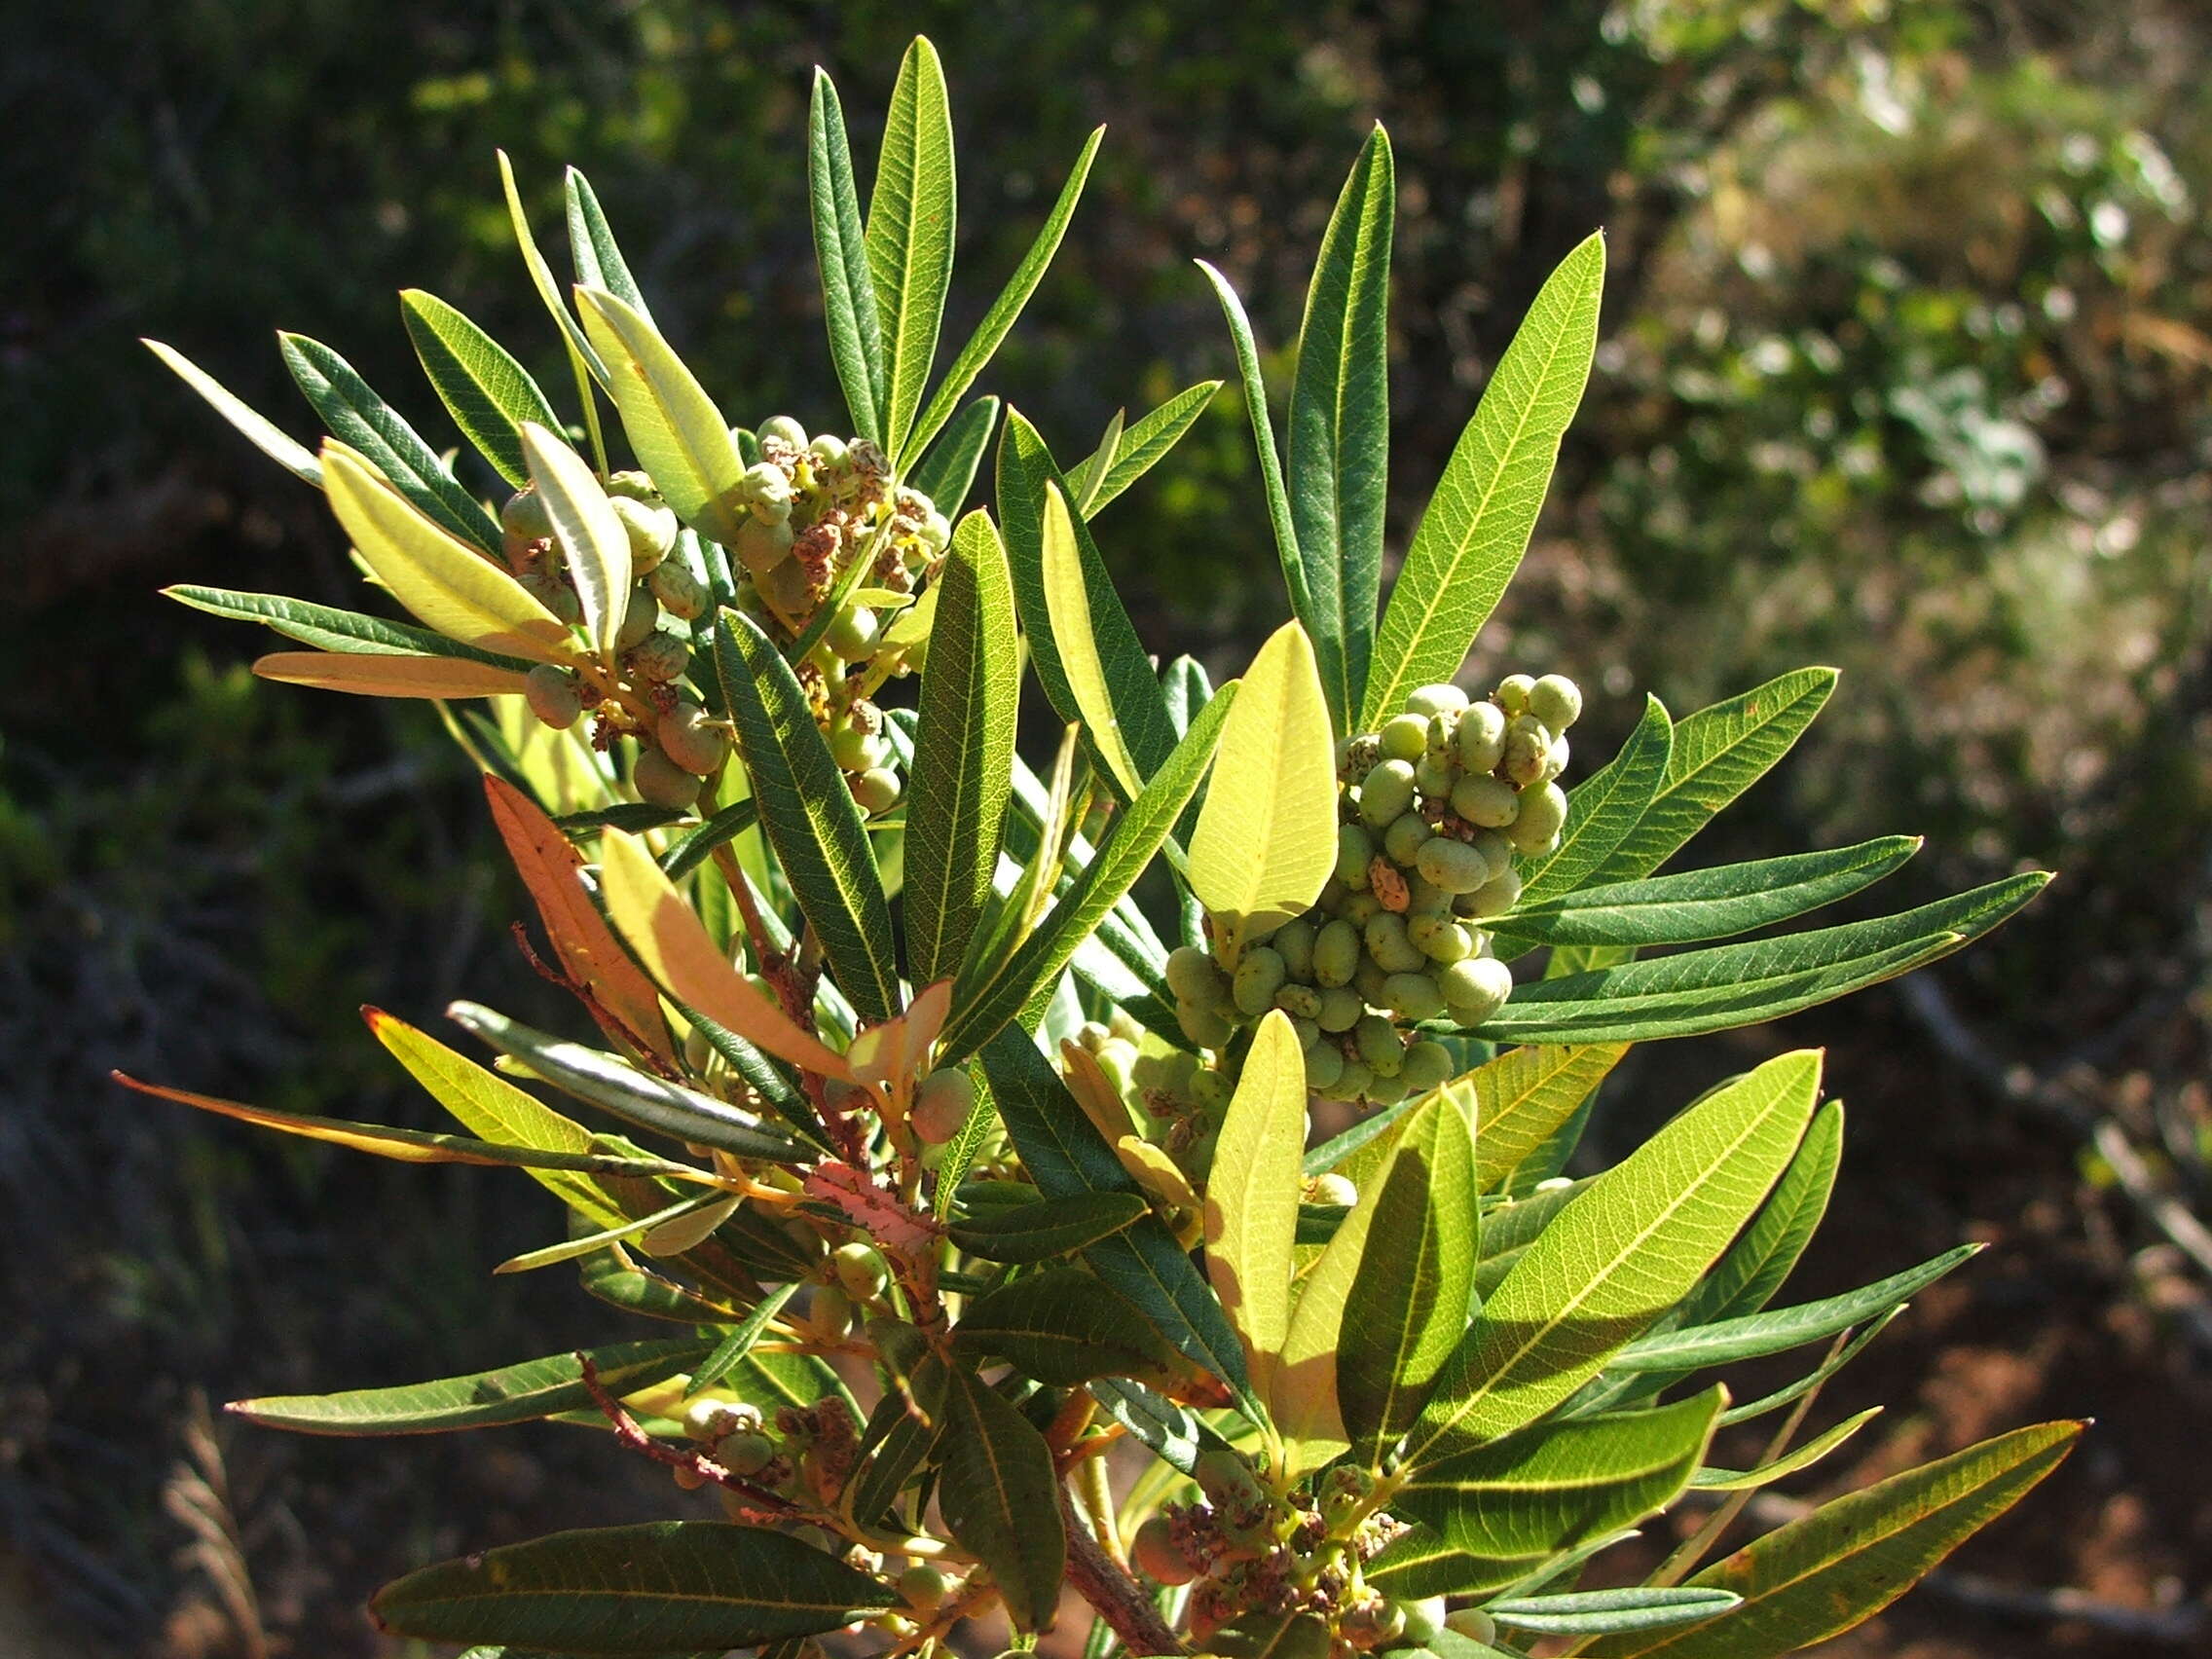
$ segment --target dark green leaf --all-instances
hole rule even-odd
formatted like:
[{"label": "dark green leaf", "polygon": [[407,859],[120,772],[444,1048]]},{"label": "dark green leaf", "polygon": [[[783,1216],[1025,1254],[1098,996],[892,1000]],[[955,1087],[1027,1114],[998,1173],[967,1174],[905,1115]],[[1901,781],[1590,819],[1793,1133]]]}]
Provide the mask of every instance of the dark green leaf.
[{"label": "dark green leaf", "polygon": [[953,1242],[969,1253],[993,1262],[1027,1265],[1068,1256],[1127,1227],[1149,1211],[1145,1198],[1133,1193],[1094,1192],[1045,1199],[953,1225],[948,1232]]},{"label": "dark green leaf", "polygon": [[1521,903],[1532,908],[1575,890],[1602,865],[1643,817],[1663,784],[1673,742],[1673,722],[1659,699],[1647,695],[1643,715],[1614,758],[1568,793],[1569,810],[1559,847],[1550,855],[1523,863]]},{"label": "dark green leaf", "polygon": [[1272,528],[1293,612],[1313,631],[1309,617],[1316,602],[1308,589],[1306,568],[1284,481],[1255,339],[1243,304],[1224,275],[1201,259],[1196,263],[1213,286],[1231,333],[1243,396],[1251,425]]},{"label": "dark green leaf", "polygon": [[278,633],[325,650],[365,654],[433,654],[480,662],[525,674],[533,665],[528,660],[479,648],[424,628],[281,596],[180,584],[162,590],[165,595],[193,608],[222,616],[262,622]]},{"label": "dark green leaf", "polygon": [[1112,456],[1093,455],[1069,475],[1069,482],[1084,504],[1084,518],[1092,518],[1164,458],[1204,412],[1223,383],[1209,380],[1184,389],[1119,433]]},{"label": "dark green leaf", "polygon": [[974,480],[997,424],[1001,399],[985,395],[971,402],[955,416],[907,475],[907,485],[927,498],[949,520],[957,519],[973,486]]},{"label": "dark green leaf", "polygon": [[940,1509],[954,1539],[989,1567],[1016,1631],[1049,1630],[1056,1612],[1066,1562],[1066,1541],[1051,1453],[1037,1428],[972,1373],[954,1370],[947,1390],[948,1428],[938,1490]]},{"label": "dark green leaf", "polygon": [[841,104],[828,73],[817,67],[812,91],[808,133],[808,176],[811,216],[831,354],[857,437],[882,442],[886,375],[883,339]]},{"label": "dark green leaf", "polygon": [[521,446],[521,426],[527,422],[559,431],[560,422],[535,380],[500,345],[455,308],[419,288],[401,292],[403,321],[430,383],[461,430],[509,484],[519,488],[528,482],[528,465]]},{"label": "dark green leaf", "polygon": [[[673,881],[680,880],[712,856],[714,850],[753,828],[757,822],[757,803],[750,796],[718,811],[695,830],[668,848],[659,861],[664,873]],[[632,829],[629,824],[617,828]]]},{"label": "dark green leaf", "polygon": [[652,321],[648,307],[617,244],[595,193],[584,174],[572,166],[566,171],[565,188],[568,228],[577,283],[613,293],[648,323]]},{"label": "dark green leaf", "polygon": [[918,35],[903,60],[889,109],[863,239],[873,286],[884,350],[882,448],[895,463],[907,459],[907,440],[934,359],[954,256],[956,188],[953,137],[943,74],[934,45]]},{"label": "dark green leaf", "polygon": [[1165,1386],[1180,1371],[1176,1355],[1130,1304],[1077,1268],[1049,1268],[1021,1276],[971,1303],[954,1332],[956,1350],[972,1357],[997,1356],[1048,1386],[1072,1387],[1100,1377],[1126,1377]]},{"label": "dark green leaf", "polygon": [[786,1284],[775,1289],[716,1346],[712,1352],[693,1372],[684,1393],[687,1398],[718,1382],[735,1369],[799,1286],[795,1284]]},{"label": "dark green leaf", "polygon": [[320,463],[313,453],[288,436],[178,351],[158,341],[142,339],[144,345],[259,450],[303,482],[321,488]]},{"label": "dark green leaf", "polygon": [[1660,1588],[1641,1587],[1504,1599],[1486,1604],[1485,1610],[1501,1623],[1535,1634],[1586,1636],[1663,1628],[1716,1616],[1738,1605],[1741,1599],[1729,1591],[1684,1586]]}]

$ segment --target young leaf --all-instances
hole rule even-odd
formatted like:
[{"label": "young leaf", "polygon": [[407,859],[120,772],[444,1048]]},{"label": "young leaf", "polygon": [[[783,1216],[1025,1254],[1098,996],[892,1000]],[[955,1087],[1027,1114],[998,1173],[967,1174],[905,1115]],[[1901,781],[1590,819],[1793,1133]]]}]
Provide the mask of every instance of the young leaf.
[{"label": "young leaf", "polygon": [[1168,454],[1203,413],[1224,383],[1208,380],[1178,392],[1133,424],[1119,430],[1111,455],[1100,449],[1068,474],[1068,481],[1082,499],[1085,519],[1093,518]]},{"label": "young leaf", "polygon": [[1756,1218],[1716,1266],[1676,1310],[1677,1325],[1699,1325],[1759,1311],[1786,1280],[1811,1239],[1825,1212],[1840,1163],[1844,1120],[1843,1102],[1832,1099],[1821,1106],[1784,1175]]},{"label": "young leaf", "polygon": [[486,554],[498,556],[501,545],[499,527],[483,506],[456,480],[438,454],[334,351],[302,335],[279,333],[280,351],[299,388],[322,419],[331,436],[365,459],[410,502],[446,531]]},{"label": "young leaf", "polygon": [[695,1368],[684,1390],[685,1398],[692,1398],[733,1372],[800,1286],[795,1282],[779,1286],[769,1294],[715,1346],[712,1352]]},{"label": "young leaf", "polygon": [[1652,872],[1783,756],[1825,705],[1837,682],[1837,670],[1811,666],[1784,674],[1751,690],[1693,714],[1676,724],[1664,782],[1638,824],[1586,877],[1590,885],[1635,879]]},{"label": "young leaf", "polygon": [[243,402],[180,352],[160,342],[144,338],[140,341],[262,453],[304,482],[321,488],[320,466],[314,455]]},{"label": "young leaf", "polygon": [[1726,1492],[1757,1490],[1814,1465],[1855,1436],[1857,1432],[1883,1411],[1878,1405],[1852,1416],[1788,1454],[1746,1472],[1709,1466],[1700,1469],[1691,1483],[1697,1490]]},{"label": "young leaf", "polygon": [[962,1250],[988,1261],[1021,1266],[1066,1257],[1131,1225],[1150,1210],[1145,1198],[1133,1193],[1092,1192],[1020,1204],[1002,1214],[973,1218],[948,1228],[949,1236]]},{"label": "young leaf", "polygon": [[[905,456],[921,455],[952,415],[953,410],[1010,332],[1043,277],[1062,239],[1079,201],[1105,129],[1101,126],[1090,132],[1043,226],[1007,284],[954,360],[903,447]],[[950,196],[950,168],[947,163],[946,197]],[[940,501],[940,511],[955,510]]]},{"label": "young leaf", "polygon": [[1213,286],[1231,332],[1242,391],[1252,428],[1271,523],[1294,615],[1317,634],[1324,621],[1314,613],[1315,601],[1308,589],[1306,570],[1285,487],[1255,340],[1243,304],[1226,277],[1206,261],[1196,262]]},{"label": "young leaf", "polygon": [[563,334],[596,447],[598,436],[596,410],[591,391],[592,380],[602,387],[609,386],[608,370],[563,299],[562,291],[530,228],[510,160],[503,150],[496,152],[510,224],[534,286]]},{"label": "young leaf", "polygon": [[904,896],[909,970],[916,982],[932,982],[957,971],[992,887],[1012,783],[1013,750],[1018,704],[1020,665],[1012,586],[1002,544],[986,514],[978,510],[961,520],[937,586],[940,593],[929,659],[924,671],[907,813]]},{"label": "young leaf", "polygon": [[996,426],[1002,400],[992,395],[974,399],[951,420],[907,474],[906,484],[927,498],[948,519],[958,518]]},{"label": "young leaf", "polygon": [[718,1522],[666,1522],[561,1532],[425,1567],[383,1588],[370,1604],[379,1626],[397,1636],[441,1642],[502,1642],[589,1655],[741,1647],[832,1630],[896,1600],[888,1585],[784,1532]]},{"label": "young leaf", "polygon": [[1307,300],[1289,414],[1289,501],[1311,612],[1302,616],[1312,636],[1329,709],[1339,730],[1351,731],[1362,707],[1376,624],[1386,494],[1388,417],[1386,315],[1394,211],[1394,164],[1387,133],[1377,123],[1344,187],[1324,237]]},{"label": "young leaf", "polygon": [[603,290],[579,285],[576,297],[585,331],[610,368],[610,391],[638,460],[680,521],[723,546],[733,545],[749,510],[736,490],[746,467],[721,414],[688,369],[650,323],[621,300]]},{"label": "young leaf", "polygon": [[1479,1192],[1497,1189],[1597,1088],[1628,1050],[1624,1043],[1514,1049],[1446,1086],[1477,1126],[1476,1177]]},{"label": "young leaf", "polygon": [[817,66],[811,93],[808,134],[808,175],[811,217],[832,359],[847,402],[855,435],[875,442],[882,442],[886,378],[883,338],[840,101],[828,73]]},{"label": "young leaf", "polygon": [[1494,925],[1512,945],[1616,945],[1637,947],[1695,942],[1731,937],[1786,921],[1859,892],[1900,867],[1922,845],[1918,837],[1894,836],[1847,847],[1685,872],[1675,875],[1586,887],[1544,903],[1520,903]]},{"label": "young leaf", "polygon": [[1066,1562],[1066,1541],[1051,1453],[1041,1435],[1019,1413],[971,1372],[954,1369],[946,1391],[950,1429],[939,1477],[939,1506],[954,1538],[989,1567],[1016,1631],[1035,1632],[1051,1629],[1056,1612]]},{"label": "young leaf", "polygon": [[560,422],[534,379],[501,346],[454,307],[421,289],[407,289],[400,294],[403,321],[430,383],[462,432],[510,485],[520,488],[529,477],[520,432],[526,422],[558,429]]},{"label": "young leaf", "polygon": [[973,1301],[954,1332],[955,1349],[971,1357],[997,1356],[1047,1386],[1074,1387],[1100,1377],[1124,1377],[1165,1387],[1189,1375],[1188,1367],[1129,1303],[1084,1270],[1057,1266],[1027,1274]]},{"label": "young leaf", "polygon": [[[1717,1387],[1654,1411],[1538,1426],[1484,1448],[1423,1466],[1394,1496],[1391,1507],[1431,1527],[1455,1551],[1473,1559],[1455,1567],[1454,1593],[1467,1594],[1508,1586],[1550,1559],[1666,1508],[1687,1488],[1707,1452],[1726,1391]],[[1416,1593],[1392,1582],[1390,1551],[1378,1559],[1375,1576],[1388,1594]]]},{"label": "young leaf", "polygon": [[848,1079],[852,1074],[845,1057],[797,1025],[777,1003],[736,971],[709,938],[695,911],[685,903],[640,839],[610,828],[601,834],[601,881],[609,919],[648,973],[671,996],[755,1047],[826,1078]]},{"label": "young leaf", "polygon": [[[1138,682],[1124,677],[1118,685],[1108,670],[1090,609],[1089,575],[1080,552],[1072,511],[1057,485],[1048,484],[1042,531],[1042,573],[1047,618],[1088,746],[1102,761],[1122,799],[1132,798],[1143,786],[1144,776],[1124,740],[1117,691],[1130,692]],[[1155,688],[1148,669],[1141,682],[1146,691]],[[1147,700],[1138,692],[1136,702],[1142,707]]]},{"label": "young leaf", "polygon": [[480,662],[444,655],[356,654],[316,651],[273,653],[257,659],[252,666],[256,676],[273,681],[362,695],[402,698],[460,699],[522,693],[527,683],[521,674]]},{"label": "young leaf", "polygon": [[1203,1208],[1206,1270],[1214,1291],[1237,1332],[1255,1391],[1267,1399],[1290,1326],[1292,1271],[1297,1232],[1308,1090],[1302,1047],[1288,1016],[1277,1010],[1261,1021],[1221,1125]]},{"label": "young leaf", "polygon": [[540,662],[567,663],[575,653],[568,629],[504,571],[433,523],[392,488],[357,452],[332,440],[322,450],[322,471],[331,506],[365,563],[401,605],[427,626],[464,644]]},{"label": "young leaf", "polygon": [[1275,632],[1258,652],[1240,682],[1235,708],[1223,728],[1221,756],[1190,844],[1188,885],[1227,935],[1221,942],[1225,962],[1235,964],[1247,943],[1261,941],[1314,903],[1337,860],[1337,778],[1329,710],[1316,670],[1314,646],[1295,620]]},{"label": "young leaf", "polygon": [[1603,233],[1592,235],[1567,255],[1542,288],[1497,366],[1419,524],[1382,619],[1360,730],[1375,730],[1419,685],[1452,680],[1523,557],[1543,503],[1562,438],[1579,404],[1593,360],[1604,269]]},{"label": "young leaf", "polygon": [[1788,1163],[1811,1117],[1819,1087],[1820,1055],[1804,1051],[1776,1058],[1707,1095],[1578,1196],[1542,1234],[1485,1305],[1446,1365],[1409,1443],[1407,1462],[1417,1469],[1452,1453],[1493,1442],[1545,1414],[1597,1373],[1606,1360],[1689,1291],[1758,1207]]},{"label": "young leaf", "polygon": [[577,282],[610,292],[650,325],[651,314],[608,226],[596,195],[584,174],[571,166],[564,174],[567,223]]},{"label": "young leaf", "polygon": [[[379,1436],[443,1432],[529,1421],[594,1405],[575,1353],[564,1353],[468,1376],[318,1396],[272,1396],[232,1402],[226,1410],[264,1426],[333,1436]],[[617,1398],[655,1385],[684,1371],[708,1351],[708,1345],[692,1337],[640,1342],[591,1350],[589,1355],[601,1385]]]},{"label": "young leaf", "polygon": [[520,438],[531,477],[546,509],[578,597],[582,626],[604,663],[611,667],[631,595],[632,556],[627,532],[590,467],[564,442],[540,424],[526,423]]},{"label": "young leaf", "polygon": [[738,611],[720,611],[714,641],[717,667],[749,775],[781,784],[759,795],[762,828],[841,989],[862,1018],[872,1023],[890,1018],[901,1006],[889,907],[862,818],[813,718],[805,693],[783,656],[756,625]]},{"label": "young leaf", "polygon": [[1730,1591],[1743,1603],[1720,1618],[1656,1637],[1607,1638],[1589,1650],[1594,1659],[1749,1659],[1799,1649],[1850,1630],[1891,1604],[1967,1538],[2022,1497],[2064,1459],[2085,1423],[2057,1421],[2012,1431],[1844,1496],[1756,1540],[1690,1580],[1693,1586]]},{"label": "young leaf", "polygon": [[939,55],[926,37],[917,36],[904,55],[893,93],[869,203],[864,240],[885,350],[882,447],[898,465],[908,460],[908,438],[935,354],[953,260],[956,200],[954,148],[947,94]]},{"label": "young leaf", "polygon": [[1523,864],[1520,904],[1533,908],[1578,889],[1641,820],[1663,784],[1673,744],[1673,722],[1659,699],[1647,695],[1644,714],[1613,758],[1568,793],[1569,810],[1559,847],[1552,854]]},{"label": "young leaf", "polygon": [[676,1058],[653,986],[617,942],[579,879],[584,861],[572,843],[527,794],[504,781],[487,773],[483,785],[493,818],[516,870],[535,902],[560,963],[573,982],[590,990],[587,1006],[610,1041],[650,1052],[667,1062]]}]

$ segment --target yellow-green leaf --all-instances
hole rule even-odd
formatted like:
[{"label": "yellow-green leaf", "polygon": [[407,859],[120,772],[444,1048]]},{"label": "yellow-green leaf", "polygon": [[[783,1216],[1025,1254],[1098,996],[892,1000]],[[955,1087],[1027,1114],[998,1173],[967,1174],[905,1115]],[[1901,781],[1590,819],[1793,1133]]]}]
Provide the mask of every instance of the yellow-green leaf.
[{"label": "yellow-green leaf", "polygon": [[631,593],[632,559],[628,535],[591,468],[564,441],[535,422],[522,424],[521,444],[533,481],[548,514],[578,597],[583,628],[603,660],[611,665]]},{"label": "yellow-green leaf", "polygon": [[1255,1391],[1266,1400],[1291,1323],[1290,1282],[1296,1235],[1307,1102],[1306,1065],[1297,1033],[1287,1014],[1275,1010],[1260,1023],[1221,1127],[1205,1194],[1203,1220],[1209,1281],[1237,1333]]},{"label": "yellow-green leaf", "polygon": [[403,698],[459,699],[524,692],[526,682],[522,675],[485,663],[444,656],[303,651],[271,653],[256,660],[252,671],[263,679],[362,695]]},{"label": "yellow-green leaf", "polygon": [[1330,719],[1310,643],[1301,625],[1291,621],[1270,637],[1243,677],[1236,704],[1228,717],[1215,772],[1191,843],[1189,874],[1193,892],[1228,934],[1228,960],[1312,905],[1335,865],[1337,783]]},{"label": "yellow-green leaf", "polygon": [[1096,748],[1127,798],[1135,796],[1145,782],[1124,737],[1091,618],[1088,589],[1068,504],[1056,483],[1048,486],[1043,522],[1043,572],[1048,614],[1073,698]]}]

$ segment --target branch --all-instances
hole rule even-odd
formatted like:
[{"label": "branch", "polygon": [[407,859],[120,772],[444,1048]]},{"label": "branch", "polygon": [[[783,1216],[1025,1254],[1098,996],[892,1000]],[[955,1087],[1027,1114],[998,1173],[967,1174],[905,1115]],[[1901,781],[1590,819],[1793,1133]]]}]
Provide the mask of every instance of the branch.
[{"label": "branch", "polygon": [[[647,1436],[622,1404],[601,1382],[595,1363],[588,1353],[577,1351],[582,1382],[622,1445],[664,1465],[722,1487],[751,1501],[743,1507],[742,1519],[755,1525],[787,1522],[794,1519],[794,1507],[778,1495],[757,1487],[700,1453],[670,1448]],[[754,1504],[772,1506],[755,1509]]]},{"label": "branch", "polygon": [[1184,1644],[1162,1620],[1144,1591],[1113,1562],[1080,1518],[1064,1484],[1056,1487],[1067,1542],[1067,1579],[1120,1639],[1127,1653],[1133,1656],[1179,1655],[1185,1651]]}]

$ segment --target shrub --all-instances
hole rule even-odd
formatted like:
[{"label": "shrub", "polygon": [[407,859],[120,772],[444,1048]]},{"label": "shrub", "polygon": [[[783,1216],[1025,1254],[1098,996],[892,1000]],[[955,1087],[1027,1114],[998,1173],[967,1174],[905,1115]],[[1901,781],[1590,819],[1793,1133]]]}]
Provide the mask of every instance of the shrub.
[{"label": "shrub", "polygon": [[[1294,616],[1221,688],[1186,658],[1156,671],[1116,594],[1090,523],[1169,452],[1215,388],[1193,387],[1063,468],[1034,424],[971,389],[1046,272],[1099,140],[1087,143],[1025,261],[933,387],[955,228],[951,124],[937,55],[918,40],[901,71],[865,219],[833,87],[816,79],[807,156],[826,315],[847,429],[818,434],[785,414],[734,428],[662,338],[587,182],[569,180],[574,306],[559,292],[508,185],[518,240],[574,369],[576,426],[497,343],[430,295],[405,295],[406,326],[455,424],[512,492],[497,513],[331,350],[288,335],[284,356],[332,435],[310,454],[166,348],[156,348],[263,449],[327,494],[365,571],[415,622],[223,589],[173,589],[188,605],[265,622],[303,646],[257,663],[264,677],[364,694],[491,703],[451,719],[544,925],[549,961],[601,1033],[597,1045],[532,1029],[475,1003],[450,1013],[498,1057],[490,1070],[381,1012],[370,1028],[466,1132],[416,1133],[150,1091],[387,1158],[518,1166],[562,1200],[569,1234],[502,1271],[576,1262],[589,1294],[673,1333],[415,1385],[239,1403],[251,1420],[328,1434],[412,1433],[540,1420],[585,1423],[719,1496],[727,1519],[571,1531],[424,1568],[384,1589],[375,1614],[405,1637],[580,1655],[798,1648],[849,1625],[911,1652],[996,1607],[1024,1635],[1051,1627],[1068,1586],[1096,1613],[1089,1652],[1472,1657],[1569,1635],[1604,1656],[1782,1654],[1866,1618],[2059,1462],[2081,1425],[2022,1428],[1831,1502],[1697,1571],[1754,1490],[1813,1466],[1872,1415],[1799,1439],[1819,1387],[1967,1247],[1831,1299],[1770,1309],[1826,1204],[1843,1128],[1815,1052],[1788,1052],[1707,1092],[1609,1170],[1570,1176],[1579,1131],[1628,1045],[1767,1020],[1909,971],[1994,928],[2044,885],[2027,874],[1894,916],[1770,933],[1896,870],[1911,838],[1665,875],[1654,872],[1786,752],[1830,694],[1833,674],[1806,668],[1677,721],[1653,699],[1619,753],[1565,790],[1581,690],[1546,663],[1472,697],[1454,678],[1524,551],[1594,350],[1604,248],[1593,236],[1548,280],[1464,431],[1382,605],[1391,152],[1380,128],[1362,150],[1319,250],[1279,456],[1249,325],[1217,272]],[[1704,1518],[1640,1585],[1578,1589],[1587,1563],[1677,1506]],[[1066,736],[1043,772],[1014,752],[1024,655]],[[1742,1402],[1713,1371],[1803,1348],[1798,1381]],[[1716,1430],[1781,1419],[1750,1468],[1710,1462]],[[1150,1460],[1117,1498],[1105,1455],[1127,1442]],[[995,509],[966,505],[995,431]],[[1132,897],[1162,862],[1171,916]]]}]

